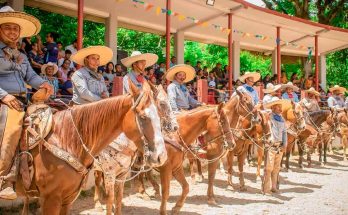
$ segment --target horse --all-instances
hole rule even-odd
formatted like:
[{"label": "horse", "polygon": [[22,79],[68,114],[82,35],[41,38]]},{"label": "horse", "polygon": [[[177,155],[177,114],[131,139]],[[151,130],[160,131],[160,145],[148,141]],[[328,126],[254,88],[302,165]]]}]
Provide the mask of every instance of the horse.
[{"label": "horse", "polygon": [[236,147],[232,150],[227,153],[227,169],[228,177],[227,182],[229,186],[233,187],[232,179],[233,167],[232,169],[233,163],[233,159],[236,155],[238,160],[239,176],[239,191],[247,191],[245,186],[243,168],[245,159],[248,153],[249,145],[254,144],[258,147],[267,144],[271,144],[272,140],[270,118],[271,111],[267,111],[261,110],[257,112],[259,120],[255,121],[244,120],[240,129],[240,134],[237,135],[236,142]]},{"label": "horse", "polygon": [[[132,165],[136,157],[137,151],[136,144],[123,135],[114,141],[121,142],[122,147],[117,151],[117,146],[115,147],[108,146],[101,154],[98,158],[103,165],[105,165],[104,172],[95,169],[95,194],[94,196],[95,208],[101,207],[100,199],[101,195],[100,185],[104,177],[104,188],[107,196],[107,214],[111,214],[113,203],[115,204],[115,214],[121,214],[122,201],[123,195],[124,183],[131,179],[126,179]],[[151,84],[149,84],[154,94],[155,102],[163,129],[170,132],[175,132],[178,128],[178,123],[173,113],[166,93],[160,84],[157,88]],[[142,174],[142,168],[137,174]],[[115,191],[117,195],[115,200]]]},{"label": "horse", "polygon": [[[28,201],[29,196],[39,196],[42,214],[68,214],[73,203],[78,196],[88,173],[97,155],[114,139],[122,132],[134,142],[137,143],[137,148],[145,154],[145,159],[148,165],[153,166],[160,166],[167,160],[167,156],[159,122],[159,117],[155,106],[150,88],[145,84],[144,90],[141,93],[130,81],[130,94],[111,98],[89,104],[77,106],[55,113],[53,117],[53,124],[50,134],[45,138],[41,138],[38,146],[27,152],[31,154],[34,170],[33,179],[30,184],[30,188],[25,187],[25,181],[22,173],[19,177],[16,186],[16,190],[19,195],[24,195]],[[21,140],[25,141],[27,127],[25,126],[23,131]],[[25,207],[23,212],[28,212]]]}]

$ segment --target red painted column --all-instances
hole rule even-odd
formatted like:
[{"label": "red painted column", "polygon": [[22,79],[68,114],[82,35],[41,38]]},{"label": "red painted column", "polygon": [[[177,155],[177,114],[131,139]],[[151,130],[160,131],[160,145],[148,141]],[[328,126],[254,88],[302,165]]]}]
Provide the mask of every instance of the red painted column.
[{"label": "red painted column", "polygon": [[315,35],[315,73],[316,87],[317,92],[319,89],[319,63],[318,48],[318,35]]},{"label": "red painted column", "polygon": [[83,46],[83,14],[84,0],[78,0],[78,21],[77,38],[77,49],[80,50]]},{"label": "red painted column", "polygon": [[170,33],[171,19],[168,11],[171,10],[171,0],[166,0],[166,7],[167,11],[166,16],[166,69],[168,70],[170,66],[170,43],[171,37]]},{"label": "red painted column", "polygon": [[278,80],[278,84],[281,83],[281,58],[280,43],[280,27],[277,27],[277,37],[276,41],[277,45],[277,70]]},{"label": "red painted column", "polygon": [[229,93],[232,94],[232,90],[233,88],[232,84],[233,78],[232,64],[233,54],[232,49],[233,41],[232,34],[233,36],[232,23],[232,15],[230,12],[228,15],[228,28],[231,30],[228,36],[228,68],[229,86],[228,84]]}]

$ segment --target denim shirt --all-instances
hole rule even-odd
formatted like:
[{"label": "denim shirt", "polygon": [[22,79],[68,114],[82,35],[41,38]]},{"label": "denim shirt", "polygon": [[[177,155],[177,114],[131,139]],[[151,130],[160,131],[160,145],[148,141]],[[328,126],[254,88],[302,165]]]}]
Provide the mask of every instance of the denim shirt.
[{"label": "denim shirt", "polygon": [[273,113],[271,115],[271,130],[272,136],[275,142],[280,142],[282,143],[281,146],[284,147],[287,145],[287,135],[286,124],[284,118],[280,115]]},{"label": "denim shirt", "polygon": [[[137,76],[134,71],[130,71],[127,75],[124,76],[123,81],[123,94],[125,94],[129,93],[130,90],[128,80],[130,79],[135,86],[140,90],[142,90],[142,88],[143,84],[137,81],[136,76]],[[145,80],[145,77],[144,78]]]},{"label": "denim shirt", "polygon": [[329,97],[327,101],[328,105],[328,107],[339,108],[344,108],[345,106],[345,104],[342,98],[341,97],[332,95],[332,96]]},{"label": "denim shirt", "polygon": [[23,59],[22,64],[17,64],[16,62],[9,60],[5,58],[5,54],[3,50],[7,46],[2,42],[0,40],[0,99],[4,98],[8,94],[20,94],[27,93],[27,89],[25,83],[29,84],[31,86],[36,89],[37,89],[45,82],[32,68],[27,58],[24,54],[20,54]]},{"label": "denim shirt", "polygon": [[[199,104],[199,102],[193,98],[192,97],[189,93],[189,92],[185,85],[181,85],[176,81],[174,81],[167,87],[168,98],[173,111],[180,111],[180,109],[188,109],[197,107]],[[180,86],[184,89],[186,89],[186,91],[180,89]]]},{"label": "denim shirt", "polygon": [[288,93],[284,92],[286,93],[283,93],[282,98],[285,99],[289,99],[296,103],[300,102],[299,101],[299,99],[296,93],[294,92],[292,93],[293,97],[293,98],[290,99]]},{"label": "denim shirt", "polygon": [[[101,94],[104,92],[109,96],[105,82],[103,77],[99,74],[97,74],[86,67],[82,67],[82,68],[75,72],[71,78],[73,86],[73,96],[72,101],[76,104],[85,104],[101,100]],[[99,79],[93,76],[98,75],[99,75],[101,79]]]}]

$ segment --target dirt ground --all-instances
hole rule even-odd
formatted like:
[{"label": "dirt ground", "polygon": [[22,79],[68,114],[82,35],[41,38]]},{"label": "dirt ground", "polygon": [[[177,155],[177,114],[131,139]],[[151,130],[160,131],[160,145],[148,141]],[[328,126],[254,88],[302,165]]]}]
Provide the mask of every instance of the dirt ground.
[{"label": "dirt ground", "polygon": [[[209,206],[207,203],[206,193],[207,187],[207,172],[204,173],[205,178],[202,183],[194,185],[190,184],[190,193],[181,212],[182,215],[195,215],[202,214],[206,215],[225,214],[258,214],[292,214],[296,215],[301,214],[323,214],[348,215],[348,205],[346,201],[348,198],[348,161],[342,161],[341,151],[335,151],[333,155],[329,155],[327,165],[323,167],[319,165],[317,156],[313,156],[314,164],[312,168],[299,169],[297,166],[297,155],[291,161],[291,170],[287,172],[282,171],[281,174],[280,194],[272,196],[265,196],[260,193],[261,181],[255,181],[255,167],[245,166],[245,175],[247,191],[243,192],[239,192],[237,186],[232,190],[226,186],[226,175],[218,171],[217,178],[215,181],[215,195],[218,206]],[[144,200],[137,196],[129,184],[127,184],[125,193],[123,212],[126,215],[146,215],[159,214],[160,200],[156,199],[152,200]],[[72,214],[77,214],[94,215],[105,214],[105,211],[100,211],[94,210],[93,194],[93,190],[81,193],[81,195],[73,205]],[[181,192],[181,187],[174,179],[171,183],[171,188],[168,206],[168,214],[178,198]],[[0,208],[0,214],[18,214],[18,210],[14,209],[6,210]],[[147,192],[152,194],[153,190],[147,181]],[[239,183],[236,173],[233,179],[235,183]],[[189,184],[191,180],[187,173],[187,180]]]}]

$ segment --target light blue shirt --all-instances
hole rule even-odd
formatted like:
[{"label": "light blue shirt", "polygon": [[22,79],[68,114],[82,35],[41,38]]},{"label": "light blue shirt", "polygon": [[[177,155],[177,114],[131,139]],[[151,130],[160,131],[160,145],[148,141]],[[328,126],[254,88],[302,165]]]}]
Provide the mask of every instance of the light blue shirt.
[{"label": "light blue shirt", "polygon": [[271,130],[272,136],[275,142],[281,142],[283,147],[285,147],[287,144],[287,135],[286,124],[284,118],[280,115],[273,113],[271,115]]},{"label": "light blue shirt", "polygon": [[[135,86],[140,90],[142,89],[143,84],[137,81],[136,76],[137,76],[135,72],[134,71],[130,71],[127,75],[124,76],[123,81],[123,94],[125,94],[129,93],[130,90],[128,80],[130,79]],[[145,77],[144,78],[145,80]]]},{"label": "light blue shirt", "polygon": [[192,97],[189,93],[189,92],[185,85],[180,85],[177,81],[173,81],[168,87],[167,90],[168,94],[168,98],[173,111],[178,111],[181,109],[188,109],[197,107],[199,104],[199,102],[193,98]]},{"label": "light blue shirt", "polygon": [[252,87],[246,84],[245,84],[241,86],[245,89],[245,93],[246,92],[251,96],[253,100],[255,105],[258,104],[259,100],[258,94],[256,90]]},{"label": "light blue shirt", "polygon": [[271,94],[266,94],[263,98],[263,104],[266,104],[272,101],[272,98],[276,96],[272,96]]},{"label": "light blue shirt", "polygon": [[344,100],[341,97],[332,95],[332,96],[329,97],[327,101],[328,105],[328,107],[337,108],[344,108],[345,106]]},{"label": "light blue shirt", "polygon": [[296,103],[299,102],[299,99],[296,93],[294,92],[292,93],[293,97],[293,98],[290,99],[288,93],[284,92],[286,93],[283,93],[282,98],[285,99],[289,99]]}]

